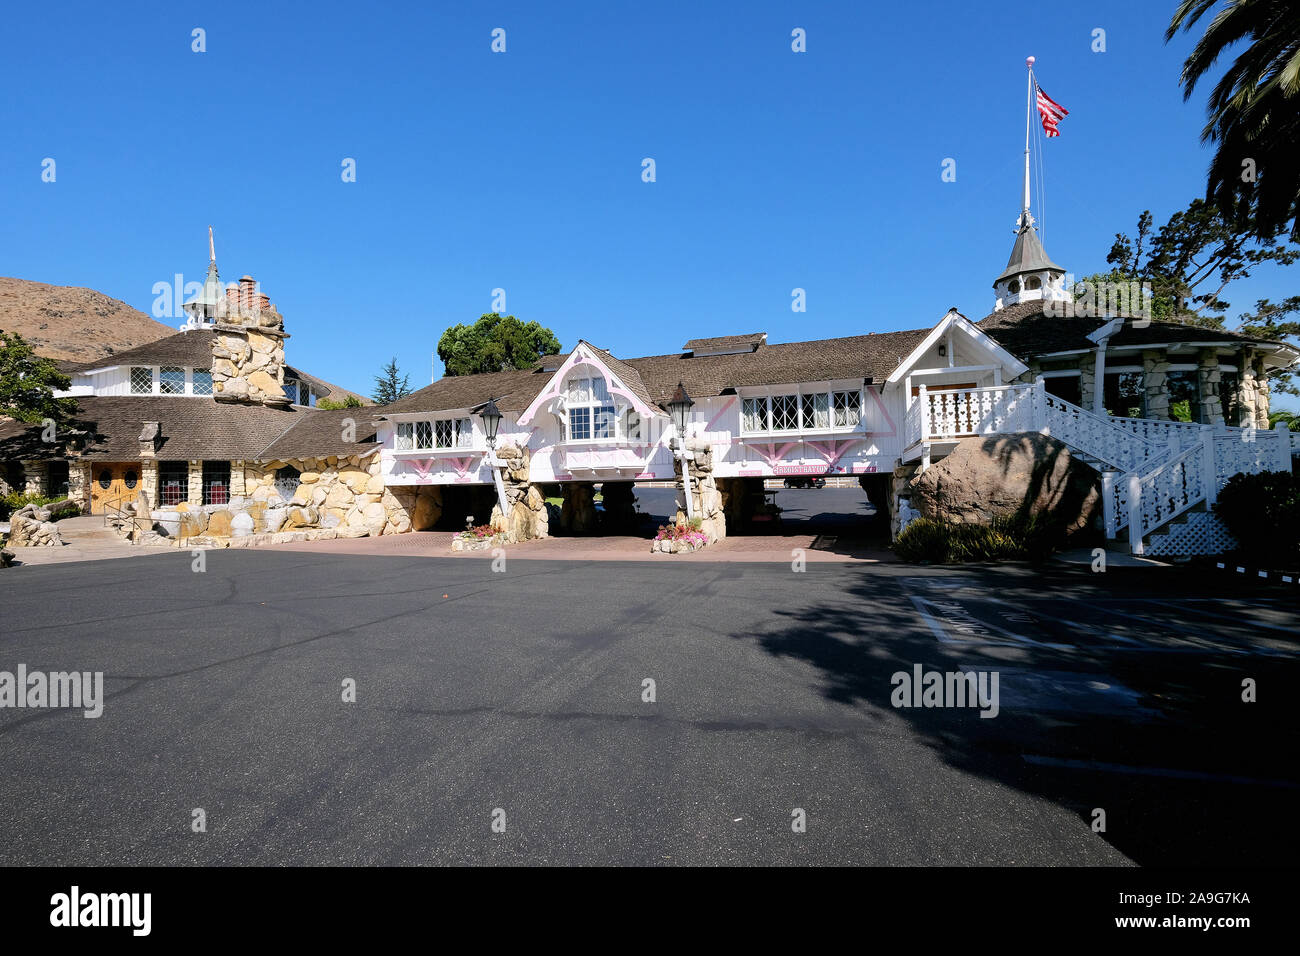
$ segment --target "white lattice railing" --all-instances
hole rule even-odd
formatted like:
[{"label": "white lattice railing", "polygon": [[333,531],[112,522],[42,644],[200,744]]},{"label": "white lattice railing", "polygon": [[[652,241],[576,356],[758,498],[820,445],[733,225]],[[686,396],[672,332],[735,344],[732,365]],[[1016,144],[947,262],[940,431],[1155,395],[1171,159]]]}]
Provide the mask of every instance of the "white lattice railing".
[{"label": "white lattice railing", "polygon": [[1109,419],[1039,389],[1040,398],[1037,404],[1041,407],[1041,425],[1050,435],[1112,468],[1127,472],[1140,467],[1163,453],[1167,446],[1142,436],[1132,430],[1115,424]]},{"label": "white lattice railing", "polygon": [[1108,420],[1117,427],[1131,432],[1158,445],[1182,448],[1200,440],[1200,425],[1196,423],[1123,417],[1112,417]]}]

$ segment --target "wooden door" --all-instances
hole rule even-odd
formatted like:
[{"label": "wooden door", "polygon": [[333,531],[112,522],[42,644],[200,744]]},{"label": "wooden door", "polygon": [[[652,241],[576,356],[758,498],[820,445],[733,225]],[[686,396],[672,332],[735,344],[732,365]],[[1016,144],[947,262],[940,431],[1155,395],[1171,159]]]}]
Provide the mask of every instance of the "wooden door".
[{"label": "wooden door", "polygon": [[131,462],[121,463],[96,462],[91,468],[90,513],[95,514],[103,514],[109,505],[119,509],[134,501],[138,492],[140,483],[140,464]]}]

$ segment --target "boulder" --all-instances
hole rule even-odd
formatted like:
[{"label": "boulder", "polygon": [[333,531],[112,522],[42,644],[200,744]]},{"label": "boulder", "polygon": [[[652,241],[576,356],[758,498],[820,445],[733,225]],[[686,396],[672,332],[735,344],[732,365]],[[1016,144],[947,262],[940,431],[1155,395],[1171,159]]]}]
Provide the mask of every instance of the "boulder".
[{"label": "boulder", "polygon": [[151,512],[151,518],[158,530],[168,537],[175,538],[179,535],[181,517],[179,511],[169,510],[159,510]]},{"label": "boulder", "polygon": [[264,513],[264,519],[265,531],[274,533],[279,531],[284,524],[291,510],[290,508],[278,507],[280,508],[268,508]]},{"label": "boulder", "polygon": [[231,533],[232,514],[230,510],[223,509],[214,511],[210,514],[207,532],[208,537],[228,537]]},{"label": "boulder", "polygon": [[988,523],[992,518],[1009,516],[1024,508],[1030,515],[1047,514],[1061,521],[1069,534],[1088,527],[1101,507],[1100,476],[1094,469],[1072,457],[1068,447],[1056,439],[1034,432],[961,440],[948,456],[910,482],[911,506],[924,517],[958,523]]},{"label": "boulder", "polygon": [[244,537],[253,534],[255,525],[254,519],[252,515],[246,512],[240,512],[233,517],[231,521],[231,537]]}]

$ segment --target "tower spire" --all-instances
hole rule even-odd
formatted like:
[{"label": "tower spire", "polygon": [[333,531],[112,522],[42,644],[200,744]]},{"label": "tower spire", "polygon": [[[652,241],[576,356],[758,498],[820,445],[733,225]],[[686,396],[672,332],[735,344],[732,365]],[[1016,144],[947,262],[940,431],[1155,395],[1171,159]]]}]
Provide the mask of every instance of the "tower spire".
[{"label": "tower spire", "polygon": [[215,265],[215,254],[213,232],[213,228],[210,224],[209,229],[210,264]]},{"label": "tower spire", "polygon": [[1065,270],[1051,260],[1046,253],[1037,232],[1031,210],[1031,135],[1037,88],[1034,72],[1035,57],[1029,56],[1025,61],[1028,73],[1027,88],[1023,191],[1020,215],[1016,223],[1016,239],[1006,267],[993,283],[996,296],[995,311],[1020,302],[1040,300],[1063,300],[1069,297],[1064,285]]}]

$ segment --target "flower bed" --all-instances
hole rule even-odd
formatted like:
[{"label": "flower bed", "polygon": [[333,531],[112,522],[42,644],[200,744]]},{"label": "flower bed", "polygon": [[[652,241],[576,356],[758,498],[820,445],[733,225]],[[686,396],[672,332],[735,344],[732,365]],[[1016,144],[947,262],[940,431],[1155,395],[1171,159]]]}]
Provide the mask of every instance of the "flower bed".
[{"label": "flower bed", "polygon": [[503,546],[509,542],[505,530],[488,525],[480,525],[469,528],[465,531],[461,532],[452,540],[451,549],[455,551],[465,551],[484,550],[496,547]]},{"label": "flower bed", "polygon": [[708,535],[701,531],[697,520],[691,525],[660,526],[651,546],[652,552],[671,553],[687,553],[699,550],[710,543]]}]

